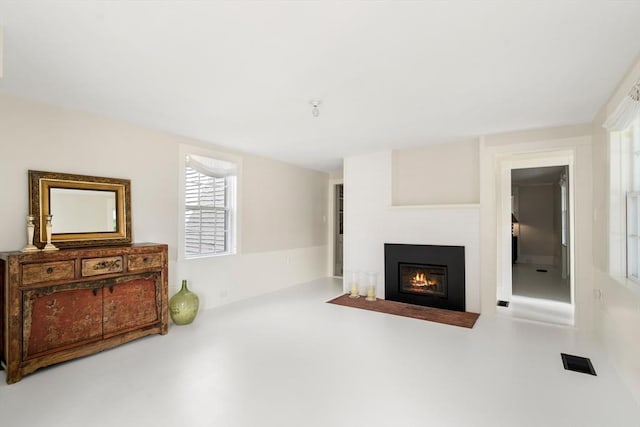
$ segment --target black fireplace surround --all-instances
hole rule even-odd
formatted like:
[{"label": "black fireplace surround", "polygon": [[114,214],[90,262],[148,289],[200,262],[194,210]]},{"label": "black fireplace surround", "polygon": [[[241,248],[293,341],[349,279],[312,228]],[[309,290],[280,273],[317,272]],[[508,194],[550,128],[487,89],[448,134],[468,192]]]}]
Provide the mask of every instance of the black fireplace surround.
[{"label": "black fireplace surround", "polygon": [[386,243],[384,247],[385,257],[385,299],[407,303],[465,312],[465,259],[463,246],[449,246],[394,244]]}]

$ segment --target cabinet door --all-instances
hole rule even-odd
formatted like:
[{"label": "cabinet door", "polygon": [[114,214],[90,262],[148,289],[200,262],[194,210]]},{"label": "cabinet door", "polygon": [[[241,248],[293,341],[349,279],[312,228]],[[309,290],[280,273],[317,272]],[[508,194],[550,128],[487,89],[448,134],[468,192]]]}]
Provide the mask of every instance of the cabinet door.
[{"label": "cabinet door", "polygon": [[151,274],[144,276],[126,277],[117,280],[111,284],[106,284],[103,289],[104,308],[103,325],[105,338],[144,326],[160,322],[160,274]]},{"label": "cabinet door", "polygon": [[23,331],[23,354],[26,359],[48,352],[76,346],[91,341],[102,339],[102,291],[98,288],[93,288],[89,285],[77,285],[71,285],[43,288],[25,291],[23,295],[24,318]]}]

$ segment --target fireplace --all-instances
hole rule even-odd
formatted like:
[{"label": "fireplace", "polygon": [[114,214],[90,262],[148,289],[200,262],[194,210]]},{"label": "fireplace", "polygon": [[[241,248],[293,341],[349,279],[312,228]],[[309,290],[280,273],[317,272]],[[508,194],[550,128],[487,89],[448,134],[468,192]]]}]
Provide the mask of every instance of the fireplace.
[{"label": "fireplace", "polygon": [[465,311],[465,292],[464,247],[458,246],[414,245],[402,244],[385,244],[385,299],[408,303],[460,311]]}]

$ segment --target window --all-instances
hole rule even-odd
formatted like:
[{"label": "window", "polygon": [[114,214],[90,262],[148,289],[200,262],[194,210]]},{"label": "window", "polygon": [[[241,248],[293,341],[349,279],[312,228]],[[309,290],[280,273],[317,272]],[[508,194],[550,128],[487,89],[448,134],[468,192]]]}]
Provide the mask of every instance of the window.
[{"label": "window", "polygon": [[231,254],[235,253],[236,182],[237,178],[236,163],[190,154],[186,156],[185,168],[184,208],[184,248],[185,258],[191,258],[205,256]]},{"label": "window", "polygon": [[640,283],[640,264],[639,260],[640,252],[639,224],[640,220],[640,117],[637,117],[626,129],[611,132],[610,137],[611,148],[610,155],[610,249],[610,270],[612,274],[626,277]]},{"label": "window", "polygon": [[638,212],[638,192],[629,192],[627,195],[627,277],[635,281],[639,281],[638,260],[639,250],[638,246],[639,242],[638,235],[638,221],[639,217]]},{"label": "window", "polygon": [[616,108],[607,118],[602,126],[609,131],[609,175],[609,272],[615,276],[623,276],[640,283],[639,249],[640,187],[640,80],[638,80],[620,102]]},{"label": "window", "polygon": [[621,142],[628,147],[629,172],[627,192],[626,197],[626,234],[627,266],[627,277],[635,281],[640,281],[639,263],[640,247],[640,240],[638,236],[640,216],[640,205],[639,201],[640,187],[640,118],[637,118],[630,127],[621,132]]}]

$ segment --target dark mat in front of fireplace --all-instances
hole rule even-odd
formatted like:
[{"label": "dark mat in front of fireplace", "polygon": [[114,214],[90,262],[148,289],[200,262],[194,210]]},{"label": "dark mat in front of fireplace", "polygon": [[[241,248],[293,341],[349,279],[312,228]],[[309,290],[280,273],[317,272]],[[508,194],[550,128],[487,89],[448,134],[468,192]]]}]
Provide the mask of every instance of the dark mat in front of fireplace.
[{"label": "dark mat in front of fireplace", "polygon": [[351,307],[383,313],[406,317],[439,323],[472,329],[479,316],[477,313],[461,312],[414,305],[380,299],[373,301],[367,301],[364,297],[358,298],[352,298],[347,294],[345,294],[326,302],[333,304]]}]

